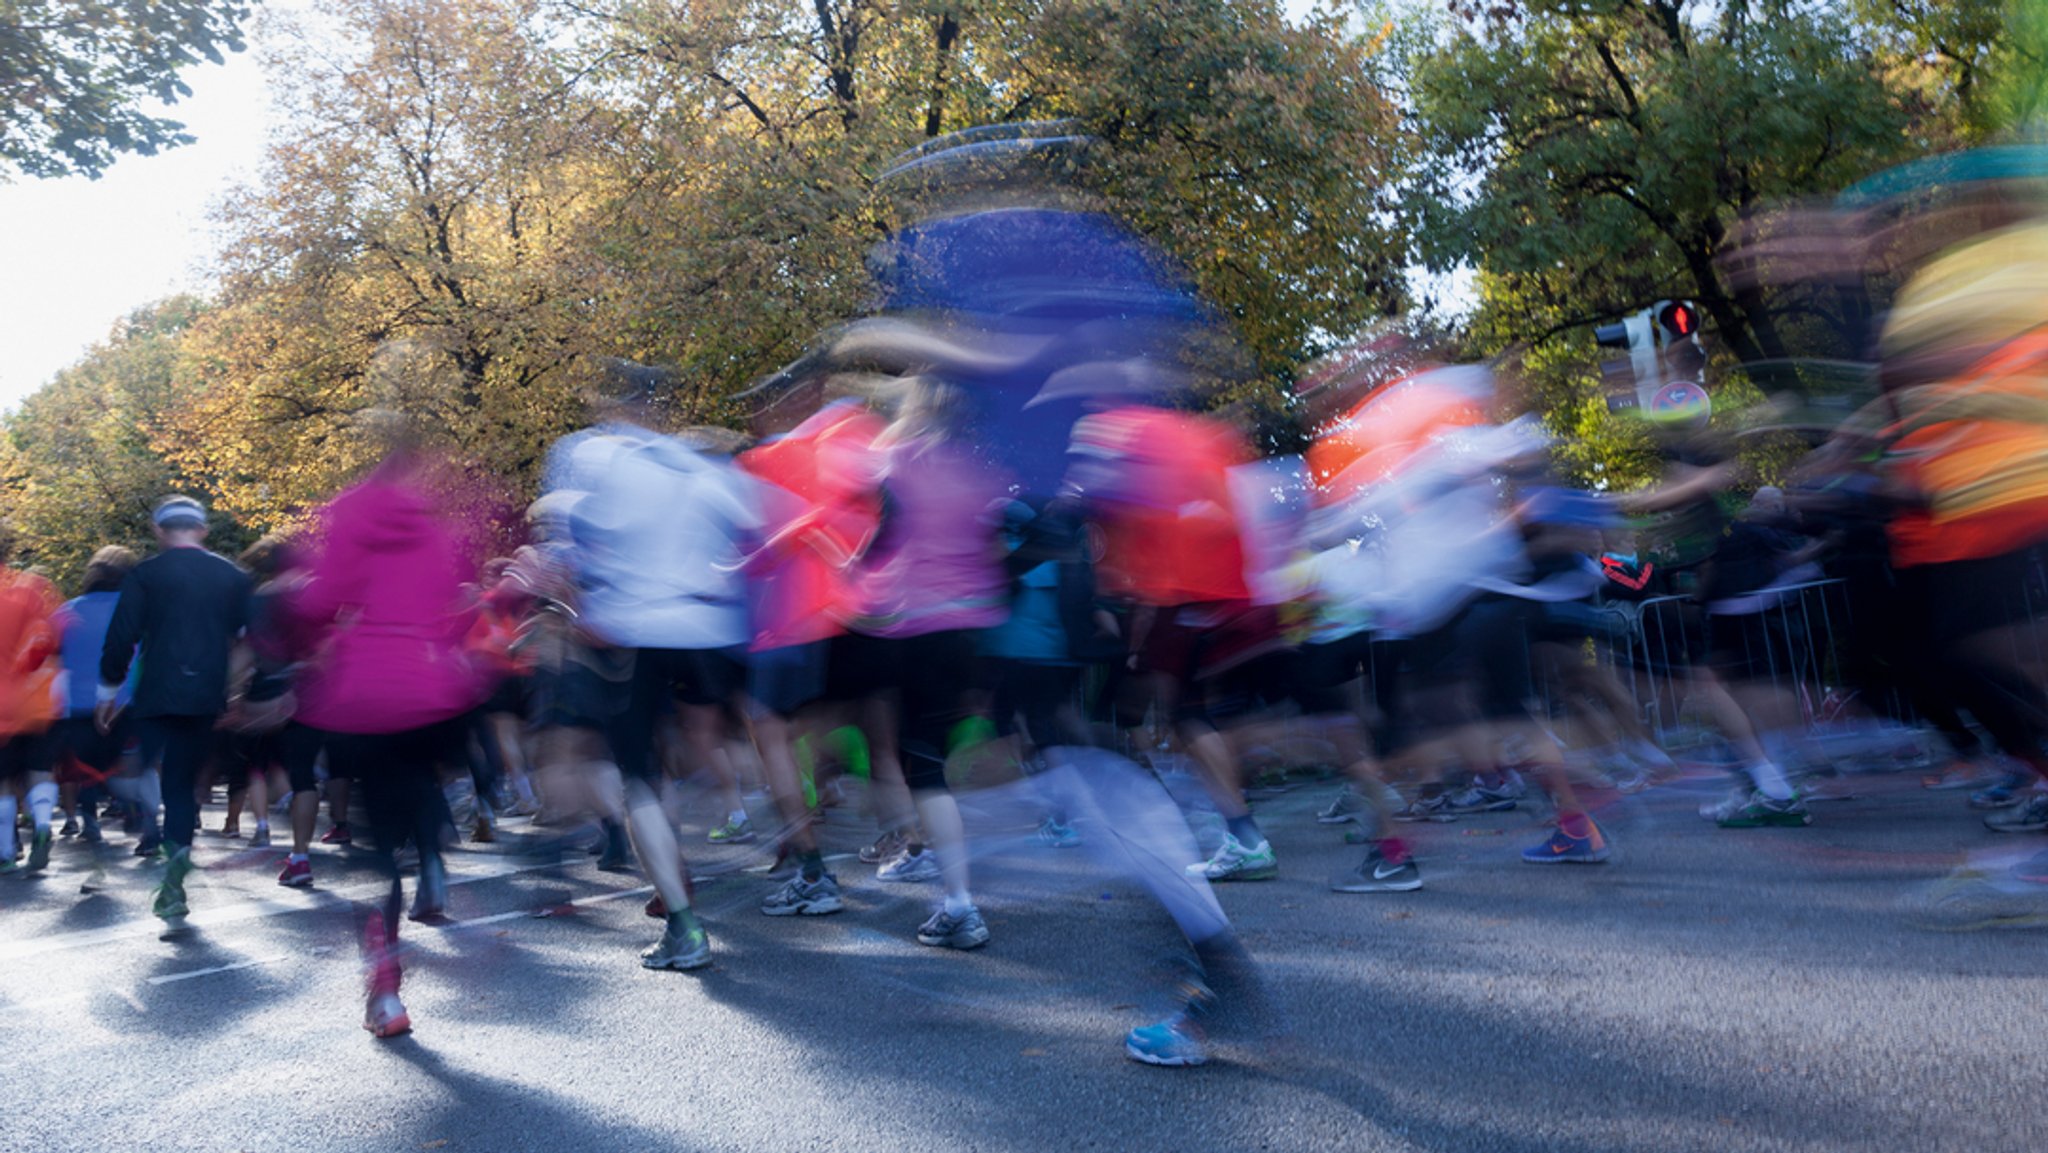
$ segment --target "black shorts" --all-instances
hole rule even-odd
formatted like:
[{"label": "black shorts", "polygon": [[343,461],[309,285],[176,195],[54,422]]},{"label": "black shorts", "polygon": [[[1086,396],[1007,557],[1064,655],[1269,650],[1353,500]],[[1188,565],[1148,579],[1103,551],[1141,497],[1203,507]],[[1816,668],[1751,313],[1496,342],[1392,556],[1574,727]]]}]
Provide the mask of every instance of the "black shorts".
[{"label": "black shorts", "polygon": [[131,728],[126,711],[117,715],[113,730],[107,734],[101,734],[91,716],[67,717],[56,722],[50,733],[54,762],[69,775],[74,776],[82,783],[98,783],[117,770],[130,738]]},{"label": "black shorts", "polygon": [[1370,672],[1372,633],[1363,630],[1330,640],[1303,645],[1292,664],[1291,693],[1305,715],[1322,717],[1356,712],[1348,687]]},{"label": "black shorts", "polygon": [[528,693],[528,677],[523,675],[502,677],[480,710],[487,715],[496,714],[524,715]]},{"label": "black shorts", "polygon": [[52,752],[53,744],[47,733],[19,734],[0,743],[0,781],[10,781],[27,775],[50,772],[53,766]]},{"label": "black shorts", "polygon": [[844,634],[827,641],[826,698],[836,701],[854,701],[899,687],[902,677],[900,665],[900,648],[886,639],[859,634]]},{"label": "black shorts", "polygon": [[745,668],[732,649],[667,649],[645,648],[630,651],[630,676],[615,688],[607,730],[616,763],[626,778],[659,781],[663,770],[654,754],[656,726],[676,701],[689,706],[723,706],[734,700],[745,682]]},{"label": "black shorts", "polygon": [[749,654],[747,669],[747,696],[754,706],[776,716],[789,717],[805,706],[824,698],[826,694],[830,659],[828,641],[755,651]]},{"label": "black shorts", "polygon": [[[292,721],[276,735],[278,755],[293,791],[310,793],[318,787],[317,766],[321,755],[332,739],[331,733]],[[344,776],[344,767],[330,761],[330,776]]]},{"label": "black shorts", "polygon": [[1021,732],[1037,747],[1087,744],[1086,730],[1079,725],[1082,667],[1074,665],[1041,664],[1002,658],[987,659],[987,674],[993,683],[993,720],[998,733],[1007,737]]}]

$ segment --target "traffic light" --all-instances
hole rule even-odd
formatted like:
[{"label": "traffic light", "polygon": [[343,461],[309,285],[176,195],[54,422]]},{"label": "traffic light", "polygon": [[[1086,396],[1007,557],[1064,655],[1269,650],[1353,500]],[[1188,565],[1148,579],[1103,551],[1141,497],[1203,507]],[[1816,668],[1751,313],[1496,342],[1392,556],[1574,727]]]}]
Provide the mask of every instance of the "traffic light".
[{"label": "traffic light", "polygon": [[1693,302],[1664,300],[1620,321],[1595,328],[1594,336],[1599,346],[1628,350],[1628,359],[1603,363],[1602,372],[1608,386],[1610,410],[1637,408],[1649,411],[1669,411],[1676,407],[1688,413],[1703,403],[1706,395],[1697,382],[1705,363],[1704,351],[1696,340],[1702,317]]}]

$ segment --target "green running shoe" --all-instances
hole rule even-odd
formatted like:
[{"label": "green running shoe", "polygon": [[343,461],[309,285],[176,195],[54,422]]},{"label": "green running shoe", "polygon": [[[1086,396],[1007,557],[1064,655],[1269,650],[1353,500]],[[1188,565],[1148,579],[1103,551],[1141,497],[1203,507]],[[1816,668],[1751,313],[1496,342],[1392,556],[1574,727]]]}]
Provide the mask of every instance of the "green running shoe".
[{"label": "green running shoe", "polygon": [[753,842],[757,837],[749,820],[729,821],[711,830],[708,835],[708,840],[715,844],[737,844]]},{"label": "green running shoe", "polygon": [[712,959],[708,936],[703,927],[692,918],[688,928],[680,928],[677,915],[671,913],[664,932],[659,941],[641,953],[641,964],[648,969],[685,971],[702,968],[711,964]]},{"label": "green running shoe", "polygon": [[1718,820],[1717,824],[1723,828],[1806,827],[1812,823],[1812,815],[1798,795],[1782,800],[1771,799],[1758,791],[1739,809]]},{"label": "green running shoe", "polygon": [[53,838],[51,830],[46,826],[35,832],[28,856],[25,871],[29,873],[40,873],[47,868],[50,860]]}]

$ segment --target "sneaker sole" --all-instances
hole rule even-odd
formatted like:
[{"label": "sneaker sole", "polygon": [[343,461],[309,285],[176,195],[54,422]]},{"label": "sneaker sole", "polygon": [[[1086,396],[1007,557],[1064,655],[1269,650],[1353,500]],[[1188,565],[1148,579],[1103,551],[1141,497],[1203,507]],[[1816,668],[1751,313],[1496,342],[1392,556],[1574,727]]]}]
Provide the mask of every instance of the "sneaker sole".
[{"label": "sneaker sole", "polygon": [[1239,870],[1207,878],[1213,883],[1232,881],[1244,881],[1249,882],[1273,880],[1280,875],[1276,865],[1257,869]]},{"label": "sneaker sole", "polygon": [[773,917],[800,916],[821,916],[839,912],[845,908],[843,901],[835,900],[829,901],[811,901],[792,906],[772,907],[763,906],[760,911],[765,915]]},{"label": "sneaker sole", "polygon": [[1333,892],[1357,894],[1365,894],[1391,892],[1407,892],[1420,890],[1423,886],[1422,880],[1418,878],[1412,880],[1397,882],[1334,883],[1330,887]]},{"label": "sneaker sole", "polygon": [[1472,807],[1458,807],[1445,810],[1446,814],[1452,816],[1473,815],[1498,812],[1512,811],[1518,807],[1518,802],[1513,800],[1503,800]]},{"label": "sneaker sole", "polygon": [[1347,812],[1340,814],[1318,814],[1317,819],[1318,823],[1326,825],[1335,825],[1355,822],[1359,819],[1356,813]]},{"label": "sneaker sole", "polygon": [[937,880],[942,876],[937,870],[931,872],[912,875],[895,875],[885,876],[877,872],[876,880],[887,883],[925,883]]},{"label": "sneaker sole", "polygon": [[964,951],[976,949],[986,945],[991,937],[985,932],[978,936],[964,941],[948,937],[929,937],[920,933],[917,937],[919,943],[927,946],[949,948]]},{"label": "sneaker sole", "polygon": [[2032,833],[2048,831],[2048,823],[2002,824],[1995,824],[1987,820],[1983,823],[1990,831],[2002,833]]},{"label": "sneaker sole", "polygon": [[1610,853],[1605,849],[1593,854],[1548,855],[1537,857],[1524,856],[1520,858],[1526,863],[1541,865],[1564,864],[1601,864],[1609,861]]},{"label": "sneaker sole", "polygon": [[1750,819],[1733,819],[1716,821],[1718,827],[1728,829],[1768,828],[1794,828],[1811,827],[1813,820],[1810,814],[1799,814],[1798,816],[1774,817]]},{"label": "sneaker sole", "polygon": [[281,887],[292,889],[303,889],[313,887],[313,878],[308,876],[290,879],[278,879],[277,884]]},{"label": "sneaker sole", "polygon": [[1209,1058],[1205,1056],[1161,1056],[1143,1051],[1134,1046],[1126,1044],[1126,1053],[1130,1060],[1158,1067],[1190,1067],[1205,1064]]},{"label": "sneaker sole", "polygon": [[712,962],[711,955],[707,954],[658,959],[642,957],[641,962],[643,968],[651,970],[690,971],[708,967]]}]

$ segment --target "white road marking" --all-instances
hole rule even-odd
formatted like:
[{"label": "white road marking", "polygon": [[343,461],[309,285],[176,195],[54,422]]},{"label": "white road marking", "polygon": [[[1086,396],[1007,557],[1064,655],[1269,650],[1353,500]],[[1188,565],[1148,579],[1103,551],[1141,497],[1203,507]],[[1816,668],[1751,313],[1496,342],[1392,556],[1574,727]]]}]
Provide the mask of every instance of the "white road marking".
[{"label": "white road marking", "polygon": [[155,976],[147,979],[149,985],[156,986],[180,982],[200,977],[270,964],[286,959],[285,953],[269,956],[254,958],[192,971]]}]

